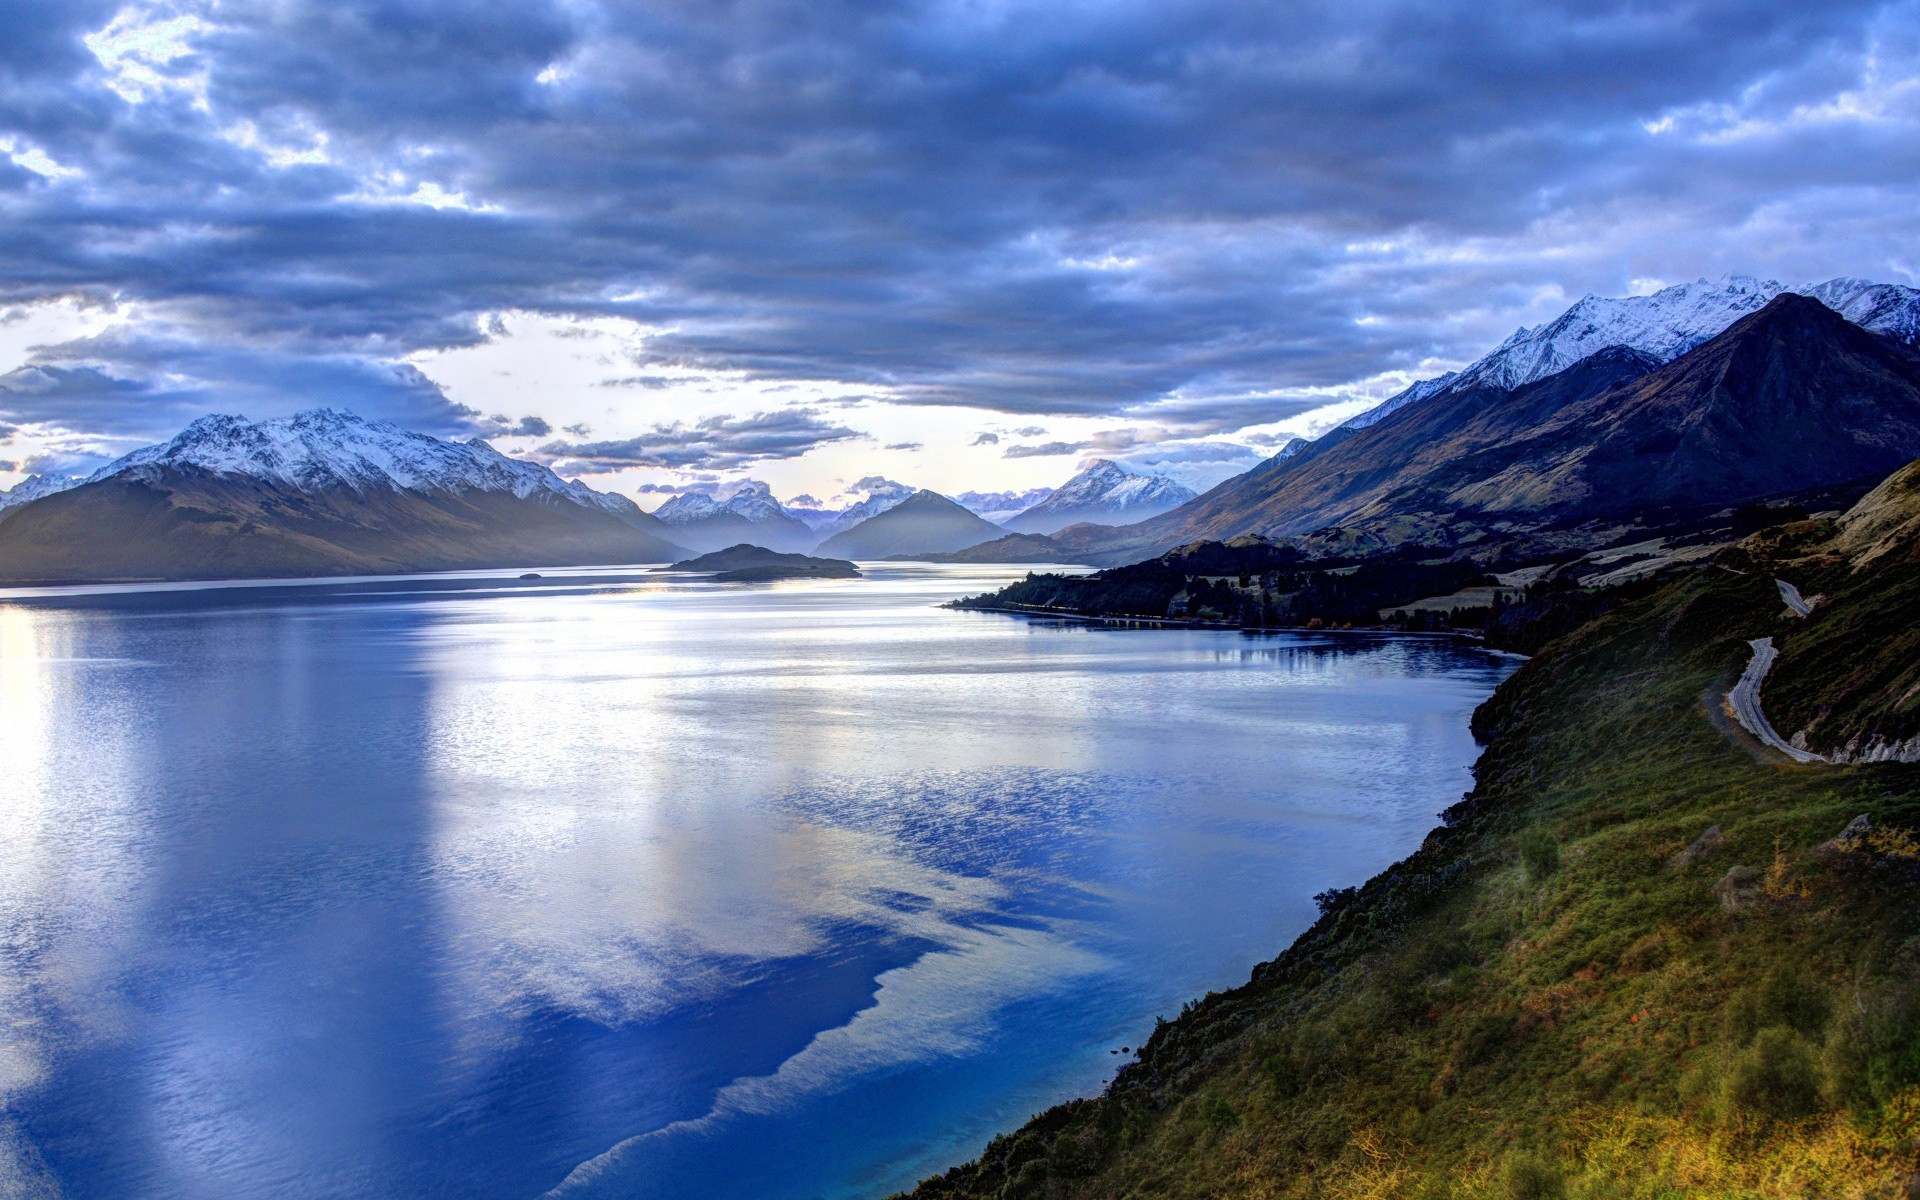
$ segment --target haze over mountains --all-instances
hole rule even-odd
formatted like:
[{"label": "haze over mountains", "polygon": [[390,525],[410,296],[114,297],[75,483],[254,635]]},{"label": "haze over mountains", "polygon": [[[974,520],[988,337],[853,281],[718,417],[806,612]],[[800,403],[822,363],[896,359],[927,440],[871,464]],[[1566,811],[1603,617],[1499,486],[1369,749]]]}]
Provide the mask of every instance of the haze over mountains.
[{"label": "haze over mountains", "polygon": [[235,417],[203,417],[167,444],[137,451],[80,480],[35,476],[0,498],[0,578],[15,580],[297,575],[571,563],[660,562],[740,544],[864,559],[925,555],[960,561],[1136,562],[1189,542],[1250,536],[1291,540],[1310,553],[1363,553],[1413,545],[1455,554],[1498,543],[1520,553],[1585,546],[1754,500],[1858,492],[1920,451],[1920,291],[1844,278],[1800,291],[1736,276],[1624,299],[1585,298],[1553,322],[1519,332],[1471,367],[1417,385],[1312,443],[1296,439],[1256,467],[1197,496],[1175,481],[1096,458],[1056,490],[964,494],[967,504],[877,476],[859,480],[840,509],[801,496],[783,505],[760,480],[677,495],[650,515],[629,499],[561,479],[546,467],[501,456],[484,442],[452,443],[325,409],[258,424]]},{"label": "haze over mountains", "polygon": [[820,543],[817,551],[822,555],[854,559],[878,559],[906,555],[950,553],[1005,536],[1005,530],[979,517],[957,503],[934,492],[923,490],[881,513]]}]

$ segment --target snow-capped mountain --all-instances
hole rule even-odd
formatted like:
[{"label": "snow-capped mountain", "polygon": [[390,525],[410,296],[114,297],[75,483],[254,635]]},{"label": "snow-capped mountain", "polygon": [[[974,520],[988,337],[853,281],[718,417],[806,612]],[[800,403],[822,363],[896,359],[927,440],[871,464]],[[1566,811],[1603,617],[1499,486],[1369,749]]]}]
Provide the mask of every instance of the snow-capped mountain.
[{"label": "snow-capped mountain", "polygon": [[729,513],[751,522],[791,516],[773,495],[770,486],[763,481],[745,480],[715,493],[687,492],[674,497],[654,511],[654,516],[671,525],[684,525]]},{"label": "snow-capped mountain", "polygon": [[254,422],[239,416],[215,414],[194,420],[169,442],[136,450],[89,475],[83,482],[92,483],[116,477],[149,478],[167,468],[197,468],[217,474],[248,477],[308,493],[336,488],[508,493],[520,499],[545,498],[601,510],[640,525],[638,506],[625,496],[595,491],[579,481],[565,481],[545,466],[504,456],[483,440],[447,441],[336,409],[307,410],[290,417]]},{"label": "snow-capped mountain", "polygon": [[819,538],[825,539],[899,505],[914,495],[918,489],[878,476],[863,477],[849,488],[845,494],[865,493],[863,499],[839,508],[830,508],[813,501],[811,497],[797,497],[787,503],[786,511],[814,531]]},{"label": "snow-capped mountain", "polygon": [[1001,524],[1014,532],[1050,534],[1073,524],[1088,522],[1115,525],[1129,524],[1163,513],[1196,497],[1195,492],[1167,476],[1140,473],[1112,460],[1096,459],[1042,501]]},{"label": "snow-capped mountain", "polygon": [[1344,422],[1341,428],[1358,429],[1368,427],[1396,410],[1448,389],[1449,385],[1460,376],[1460,372],[1449,372],[1436,378],[1417,382],[1378,405]]},{"label": "snow-capped mountain", "polygon": [[1586,296],[1553,321],[1533,328],[1522,327],[1491,353],[1459,372],[1420,382],[1344,424],[1348,428],[1365,428],[1403,407],[1435,395],[1484,385],[1510,389],[1556,374],[1609,346],[1629,347],[1662,363],[1673,361],[1787,291],[1813,297],[1859,326],[1920,345],[1920,290],[1843,277],[1815,285],[1789,288],[1775,281],[1730,275],[1715,284],[1702,280],[1666,288],[1648,295],[1613,298]]},{"label": "snow-capped mountain", "polygon": [[0,524],[0,578],[8,581],[294,577],[488,568],[669,562],[687,556],[668,529],[627,498],[563,480],[544,466],[503,456],[483,441],[449,442],[334,410],[318,409],[258,423],[234,416],[201,417],[166,444],[143,448],[66,487],[39,485],[39,497],[10,506]]},{"label": "snow-capped mountain", "polygon": [[957,493],[952,499],[983,519],[996,523],[1003,523],[1050,497],[1055,489],[1042,487],[1018,491],[983,492],[971,491]]},{"label": "snow-capped mountain", "polygon": [[81,478],[56,475],[30,475],[10,490],[0,491],[0,512],[71,488],[82,482]]},{"label": "snow-capped mountain", "polygon": [[655,517],[673,527],[675,539],[702,553],[746,543],[784,552],[810,549],[820,536],[775,498],[768,483],[747,479],[713,493],[689,492],[674,497],[654,512]]}]

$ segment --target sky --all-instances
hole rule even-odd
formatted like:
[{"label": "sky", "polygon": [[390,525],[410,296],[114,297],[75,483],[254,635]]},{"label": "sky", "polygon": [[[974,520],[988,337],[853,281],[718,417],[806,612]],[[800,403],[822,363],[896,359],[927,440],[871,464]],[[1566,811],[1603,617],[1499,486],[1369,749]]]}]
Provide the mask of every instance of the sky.
[{"label": "sky", "polygon": [[1056,485],[1089,456],[1115,457],[1203,487],[1487,349],[1588,293],[1618,295],[1737,272],[1799,283],[1846,275],[1914,285],[1920,257],[1920,4],[1823,0],[1194,2],[607,2],[603,0],[201,0],[189,4],[30,0],[0,8],[0,487],[32,471],[81,472],[216,410],[264,418],[327,404],[443,436],[480,436],[603,488],[644,496],[750,477],[825,499],[874,474],[948,492]]}]

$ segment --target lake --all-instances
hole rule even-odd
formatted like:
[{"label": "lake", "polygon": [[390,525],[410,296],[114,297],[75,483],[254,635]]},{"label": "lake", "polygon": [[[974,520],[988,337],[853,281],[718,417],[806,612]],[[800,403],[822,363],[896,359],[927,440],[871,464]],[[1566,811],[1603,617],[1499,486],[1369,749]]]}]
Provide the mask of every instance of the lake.
[{"label": "lake", "polygon": [[1016,579],[1026,569],[876,564],[864,580],[731,587],[608,570],[244,586],[0,593],[0,1194],[77,1200],[500,1197],[874,1198],[954,1163],[1051,1102],[1096,1092],[1162,1015],[1208,990],[1235,986],[1312,921],[1316,891],[1356,883],[1409,851],[1471,783],[1468,717],[1515,661],[1441,638],[1103,628],[943,610],[938,602]]}]

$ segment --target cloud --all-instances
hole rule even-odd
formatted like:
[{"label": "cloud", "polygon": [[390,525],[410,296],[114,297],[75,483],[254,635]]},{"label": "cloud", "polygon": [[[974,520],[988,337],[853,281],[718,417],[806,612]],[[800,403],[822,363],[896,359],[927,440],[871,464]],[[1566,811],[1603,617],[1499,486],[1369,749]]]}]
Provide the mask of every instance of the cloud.
[{"label": "cloud", "polygon": [[1149,466],[1178,465],[1200,466],[1225,464],[1241,468],[1268,455],[1246,445],[1230,442],[1204,440],[1161,443],[1121,456],[1127,461]]},{"label": "cloud", "polygon": [[0,417],[15,423],[54,427],[103,438],[153,441],[169,439],[186,422],[212,411],[240,412],[259,420],[326,405],[348,408],[370,418],[395,420],[406,426],[442,435],[501,433],[505,418],[488,418],[454,402],[415,366],[345,353],[315,354],[282,345],[208,345],[170,329],[156,334],[121,330],[36,351],[26,364],[0,377]]},{"label": "cloud", "polygon": [[980,432],[969,445],[990,445],[999,444],[1000,438],[996,433],[990,432]]},{"label": "cloud", "polygon": [[809,409],[788,409],[744,418],[717,416],[690,423],[657,424],[649,434],[633,438],[598,442],[554,441],[539,447],[538,455],[565,473],[605,474],[634,467],[727,470],[762,461],[796,458],[819,446],[866,437],[853,429],[824,420]]},{"label": "cloud", "polygon": [[553,434],[553,428],[549,422],[537,416],[524,416],[517,421],[502,415],[486,417],[480,424],[478,432],[490,437],[545,437]]},{"label": "cloud", "polygon": [[1040,444],[1008,447],[1003,453],[1003,458],[1014,459],[1068,455],[1090,447],[1090,442],[1074,442],[1054,441]]},{"label": "cloud", "polygon": [[918,451],[924,448],[924,444],[920,442],[901,442],[888,444],[884,448],[890,451]]},{"label": "cloud", "polygon": [[707,382],[708,376],[698,376],[639,375],[623,377],[600,381],[594,386],[605,388],[639,388],[658,391],[681,385],[692,385]]},{"label": "cloud", "polygon": [[[759,382],[828,381],[902,402],[1205,425],[1204,436],[1297,413],[1324,389],[1467,358],[1588,292],[1742,269],[1797,281],[1848,273],[1912,282],[1920,223],[1920,50],[1912,0],[1704,0],[1684,5],[1386,0],[1368,6],[1251,5],[1215,0],[1025,10],[823,0],[806,6],[641,5],[543,0],[507,7],[306,0],[227,6],[75,2],[0,13],[1,302],[114,297],[140,311],[145,360],[54,353],[40,367],[69,374],[38,411],[64,427],[117,437],[172,426],[188,411],[349,403],[434,431],[479,425],[392,365],[423,349],[473,344],[501,310],[629,318],[648,327],[659,363]],[[608,388],[661,393],[688,377],[661,372],[612,379]]]}]

